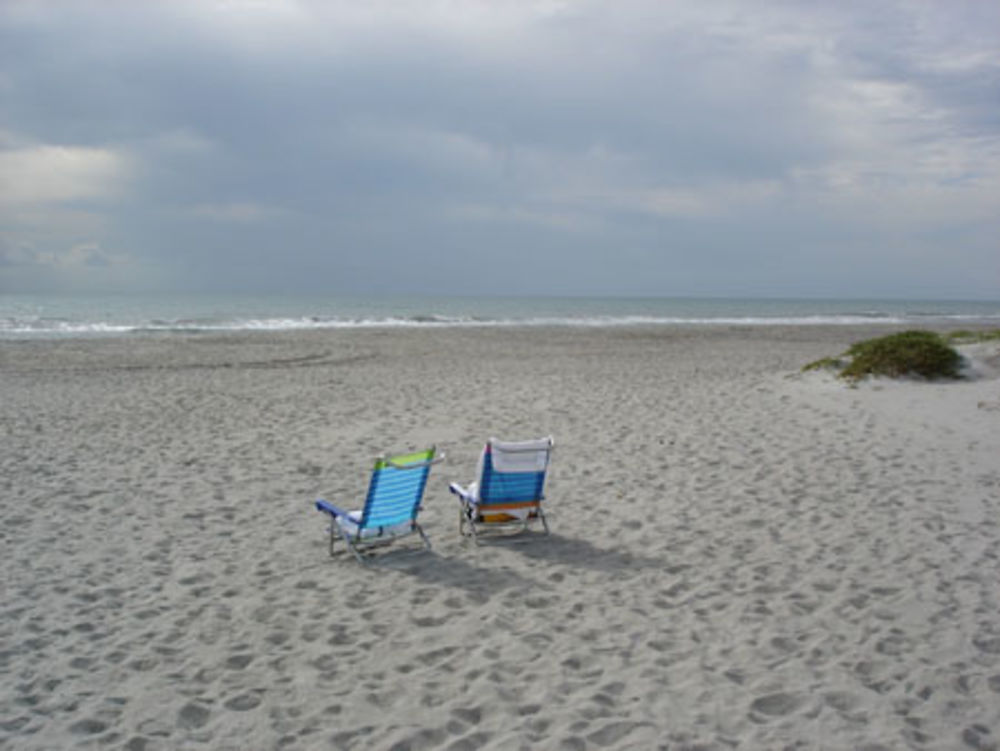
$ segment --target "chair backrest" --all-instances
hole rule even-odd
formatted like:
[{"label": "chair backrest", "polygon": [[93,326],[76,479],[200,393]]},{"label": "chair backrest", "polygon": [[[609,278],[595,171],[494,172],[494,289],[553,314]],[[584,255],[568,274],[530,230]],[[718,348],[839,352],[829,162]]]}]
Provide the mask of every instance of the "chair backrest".
[{"label": "chair backrest", "polygon": [[478,494],[480,504],[501,504],[539,501],[543,500],[543,488],[554,440],[549,438],[518,442],[502,442],[491,438],[484,449],[481,457]]},{"label": "chair backrest", "polygon": [[415,519],[419,508],[436,450],[433,446],[430,450],[391,457],[381,457],[376,460],[359,526],[365,528],[396,525]]}]

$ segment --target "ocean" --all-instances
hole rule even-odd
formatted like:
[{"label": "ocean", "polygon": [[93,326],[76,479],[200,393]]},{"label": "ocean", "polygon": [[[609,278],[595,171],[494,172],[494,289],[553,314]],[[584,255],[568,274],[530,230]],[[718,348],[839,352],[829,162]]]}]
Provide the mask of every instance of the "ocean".
[{"label": "ocean", "polygon": [[588,298],[550,297],[496,298],[430,297],[379,297],[203,294],[197,295],[46,295],[0,294],[0,339],[188,334],[219,332],[266,331],[379,327],[598,326],[648,325],[653,326],[700,325],[838,325],[897,324],[910,326],[983,324],[1000,326],[1000,301],[840,300],[681,298]]}]

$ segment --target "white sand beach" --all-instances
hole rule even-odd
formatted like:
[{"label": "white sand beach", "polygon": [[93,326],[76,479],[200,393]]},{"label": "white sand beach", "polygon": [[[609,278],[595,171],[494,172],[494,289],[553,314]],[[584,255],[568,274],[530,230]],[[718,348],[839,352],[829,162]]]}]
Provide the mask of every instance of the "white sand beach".
[{"label": "white sand beach", "polygon": [[[1000,749],[1000,390],[996,344],[974,347],[976,378],[955,383],[867,382],[853,389],[823,373],[799,374],[801,365],[888,329],[852,327],[695,327],[395,329],[0,342],[0,749],[242,749]],[[552,434],[557,441],[546,500],[552,536],[474,545],[459,537],[450,481],[469,482],[485,438],[522,439]],[[375,454],[433,444],[448,454],[432,471],[421,518],[434,550],[406,542],[362,568],[350,556],[327,557],[326,518],[312,508],[316,496],[359,508]]]}]

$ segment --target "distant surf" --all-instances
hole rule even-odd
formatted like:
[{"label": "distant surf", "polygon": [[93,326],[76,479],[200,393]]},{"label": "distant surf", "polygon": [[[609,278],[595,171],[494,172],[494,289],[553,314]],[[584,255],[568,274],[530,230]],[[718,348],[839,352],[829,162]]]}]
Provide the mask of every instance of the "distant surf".
[{"label": "distant surf", "polygon": [[0,295],[0,338],[29,338],[187,334],[238,332],[416,327],[425,328],[472,327],[614,327],[637,326],[849,326],[859,325],[1000,324],[1000,301],[796,300],[681,298],[381,298],[188,295],[139,297],[109,296]]}]

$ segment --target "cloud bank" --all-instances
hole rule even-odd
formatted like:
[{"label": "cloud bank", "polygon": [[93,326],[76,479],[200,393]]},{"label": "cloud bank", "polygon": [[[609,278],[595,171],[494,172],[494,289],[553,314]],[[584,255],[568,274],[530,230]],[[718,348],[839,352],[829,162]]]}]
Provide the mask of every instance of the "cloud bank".
[{"label": "cloud bank", "polygon": [[135,4],[111,2],[11,2],[0,8],[0,292],[71,288],[292,290],[387,293],[999,297],[1000,293],[1000,36],[1000,5],[972,1],[941,4],[892,3],[722,2],[334,2],[275,0]]}]

